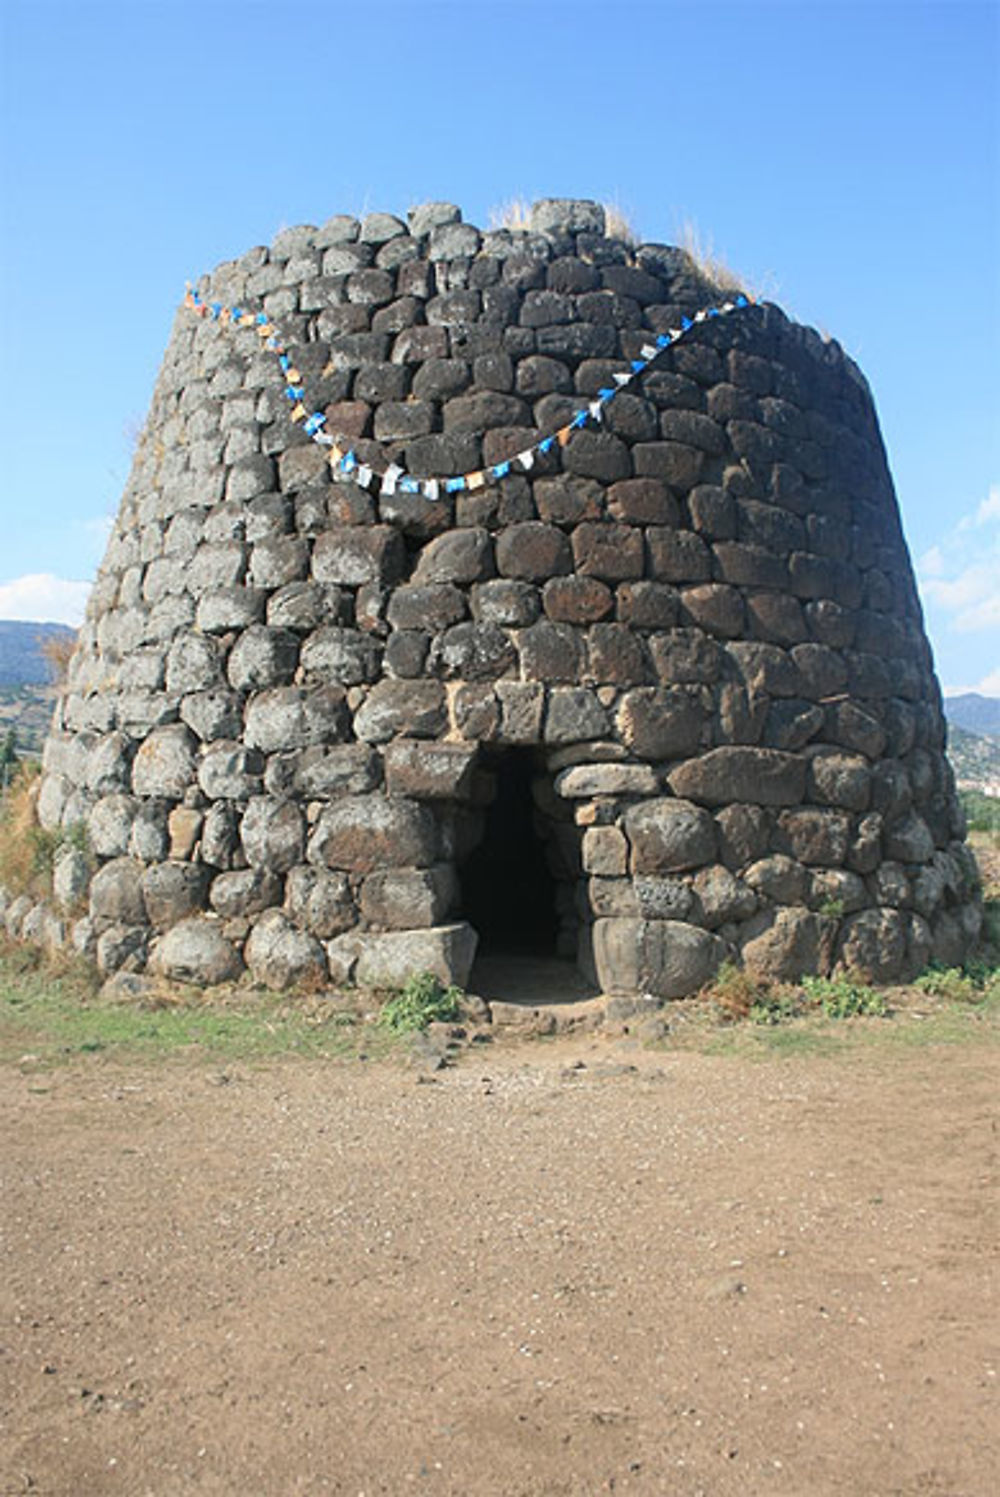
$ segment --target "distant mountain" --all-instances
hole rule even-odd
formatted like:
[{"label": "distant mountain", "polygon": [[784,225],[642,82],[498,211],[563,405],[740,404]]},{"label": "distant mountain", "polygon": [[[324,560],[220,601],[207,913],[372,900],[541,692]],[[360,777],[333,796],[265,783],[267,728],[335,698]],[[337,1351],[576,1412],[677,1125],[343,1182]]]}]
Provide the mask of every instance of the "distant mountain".
[{"label": "distant mountain", "polygon": [[77,632],[63,624],[7,621],[0,621],[0,687],[16,687],[26,685],[46,685],[53,681],[56,671],[42,653],[46,641],[71,642]]},{"label": "distant mountain", "polygon": [[1000,736],[1000,698],[986,696],[971,692],[945,698],[944,703],[945,716],[949,722],[970,733],[995,735]]},{"label": "distant mountain", "polygon": [[948,731],[948,756],[960,787],[980,790],[985,794],[1000,795],[1000,738],[990,735],[970,733],[950,723]]},{"label": "distant mountain", "polygon": [[51,723],[58,690],[55,686],[34,685],[0,687],[0,745],[4,742],[7,732],[13,729],[15,750],[19,757],[39,757]]}]

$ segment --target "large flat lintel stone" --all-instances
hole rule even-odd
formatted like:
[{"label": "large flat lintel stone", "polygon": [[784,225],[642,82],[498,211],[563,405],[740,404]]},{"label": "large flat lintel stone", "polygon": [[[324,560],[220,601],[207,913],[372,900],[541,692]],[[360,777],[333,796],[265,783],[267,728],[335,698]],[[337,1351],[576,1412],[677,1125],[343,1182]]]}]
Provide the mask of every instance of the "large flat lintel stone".
[{"label": "large flat lintel stone", "polygon": [[710,805],[724,805],[736,802],[775,806],[799,805],[805,800],[806,762],[795,755],[779,750],[740,746],[724,746],[712,750],[681,765],[667,777],[675,795]]},{"label": "large flat lintel stone", "polygon": [[388,793],[423,799],[465,799],[468,793],[472,768],[477,752],[475,745],[439,743],[408,739],[397,739],[386,747],[384,759]]},{"label": "large flat lintel stone", "polygon": [[576,765],[564,770],[555,777],[555,790],[559,796],[570,799],[625,795],[657,795],[658,781],[655,772],[647,765],[605,763]]},{"label": "large flat lintel stone", "polygon": [[444,984],[464,987],[469,977],[478,939],[474,928],[464,921],[452,924],[428,928],[357,936],[358,956],[353,978],[360,987],[400,989],[414,975],[429,971]]}]

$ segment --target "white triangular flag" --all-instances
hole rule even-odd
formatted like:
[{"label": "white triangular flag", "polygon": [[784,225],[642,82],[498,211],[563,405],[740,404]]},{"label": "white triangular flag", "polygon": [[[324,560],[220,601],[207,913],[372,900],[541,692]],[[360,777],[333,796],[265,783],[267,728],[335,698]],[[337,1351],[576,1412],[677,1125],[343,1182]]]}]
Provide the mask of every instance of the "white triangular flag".
[{"label": "white triangular flag", "polygon": [[640,351],[641,357],[647,361],[653,359],[657,355],[659,351],[655,346],[647,344],[642,347]]},{"label": "white triangular flag", "polygon": [[399,477],[402,476],[403,469],[395,464],[390,464],[387,468],[383,476],[381,488],[382,495],[394,495]]},{"label": "white triangular flag", "polygon": [[599,400],[593,400],[588,407],[589,415],[595,420],[601,420],[603,413],[603,402]]},{"label": "white triangular flag", "polygon": [[439,487],[438,480],[433,478],[424,481],[422,486],[424,496],[429,500],[436,501],[439,496]]},{"label": "white triangular flag", "polygon": [[518,460],[526,471],[532,468],[535,460],[534,453],[530,448],[516,455]]},{"label": "white triangular flag", "polygon": [[704,322],[707,318],[707,311],[704,308],[696,313],[693,320],[697,323]]},{"label": "white triangular flag", "polygon": [[373,476],[372,468],[362,463],[358,468],[355,475],[355,482],[363,488],[367,488],[371,481]]},{"label": "white triangular flag", "polygon": [[617,372],[613,374],[613,378],[616,384],[620,386],[627,384],[631,381],[634,376],[633,371],[627,372]]}]

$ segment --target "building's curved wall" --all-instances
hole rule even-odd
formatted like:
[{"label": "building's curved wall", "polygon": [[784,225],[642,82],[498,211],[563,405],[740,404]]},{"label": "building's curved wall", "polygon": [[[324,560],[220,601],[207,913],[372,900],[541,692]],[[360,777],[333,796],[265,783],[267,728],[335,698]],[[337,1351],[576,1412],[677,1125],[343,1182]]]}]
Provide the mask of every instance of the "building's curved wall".
[{"label": "building's curved wall", "polygon": [[[47,828],[85,824],[97,874],[71,846],[57,864],[57,898],[88,908],[64,933],[108,970],[127,964],[207,981],[242,969],[277,984],[309,971],[387,983],[422,965],[464,978],[474,942],[462,919],[462,860],[481,835],[491,768],[504,745],[537,745],[538,811],[557,883],[561,949],[576,944],[606,989],[679,995],[701,984],[727,955],[785,977],[845,963],[884,979],[962,957],[978,928],[975,877],[946,759],[939,695],[873,406],[863,377],[840,349],[768,306],[754,306],[695,328],[610,405],[602,429],[579,430],[524,472],[436,500],[332,481],[326,454],[291,420],[278,363],[254,332],[180,311],[45,755],[39,815]],[[287,231],[204,281],[201,296],[266,312],[284,336],[313,408],[377,470],[393,461],[418,477],[464,473],[504,460],[569,419],[656,335],[720,295],[681,251],[608,239],[594,204],[538,204],[533,231],[480,233],[446,205]]]}]

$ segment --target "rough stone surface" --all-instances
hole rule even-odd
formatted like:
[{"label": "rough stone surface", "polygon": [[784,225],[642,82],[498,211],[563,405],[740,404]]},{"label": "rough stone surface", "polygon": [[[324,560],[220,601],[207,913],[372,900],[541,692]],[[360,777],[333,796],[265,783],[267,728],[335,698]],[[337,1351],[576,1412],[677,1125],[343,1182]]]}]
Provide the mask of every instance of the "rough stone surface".
[{"label": "rough stone surface", "polygon": [[244,968],[238,951],[223,935],[217,923],[209,917],[193,916],[175,925],[154,943],[150,964],[154,971],[171,980],[203,986],[209,986],[237,979]]},{"label": "rough stone surface", "polygon": [[[879,982],[897,981],[907,972],[907,927],[902,912],[892,908],[874,908],[858,912],[845,921],[837,951],[838,965],[868,981]],[[966,953],[963,946],[961,961]]]},{"label": "rough stone surface", "polygon": [[[494,848],[499,803],[522,826],[519,868],[544,864],[554,879],[554,943],[616,991],[690,992],[728,949],[759,969],[792,975],[838,962],[893,976],[929,958],[961,960],[979,926],[979,898],[964,866],[938,692],[871,396],[850,359],[767,304],[692,326],[607,407],[602,424],[568,425],[658,335],[722,296],[679,251],[606,238],[599,204],[551,198],[534,206],[527,230],[481,233],[446,202],[291,231],[199,284],[200,296],[268,314],[289,350],[307,406],[364,466],[345,476],[290,417],[278,362],[249,329],[179,314],[46,747],[36,814],[46,832],[63,839],[49,905],[5,900],[5,929],[91,952],[107,972],[238,973],[248,950],[262,979],[282,985],[327,966],[331,980],[407,975],[423,966],[468,976],[475,863]],[[399,475],[438,480],[434,498]]]},{"label": "rough stone surface", "polygon": [[361,944],[354,976],[360,986],[375,988],[400,988],[416,973],[430,972],[444,984],[464,987],[468,982],[477,943],[476,932],[468,923],[461,922],[427,929],[390,932],[360,938]]},{"label": "rough stone surface", "polygon": [[708,932],[682,922],[672,920],[598,919],[594,927],[594,958],[598,979],[603,991],[610,993],[648,993],[660,998],[677,998],[686,996],[705,984],[715,974],[725,955],[724,943]]},{"label": "rough stone surface", "polygon": [[324,808],[309,839],[309,860],[317,864],[358,873],[370,873],[385,867],[427,866],[433,861],[436,841],[433,821],[429,813],[418,804],[397,798],[370,795],[334,802]]},{"label": "rough stone surface", "polygon": [[806,909],[793,906],[784,906],[753,917],[743,928],[741,951],[743,963],[754,975],[777,981],[790,981],[804,974],[822,974],[828,969],[830,961],[828,932],[822,918]]},{"label": "rough stone surface", "polygon": [[280,910],[269,909],[256,921],[246,942],[245,957],[248,970],[254,980],[273,990],[282,990],[307,980],[324,981],[327,975],[327,965],[323,947],[315,937],[294,927]]},{"label": "rough stone surface", "polygon": [[625,812],[624,826],[631,848],[631,870],[638,874],[680,871],[713,862],[716,850],[716,832],[712,818],[707,811],[689,802],[673,799],[651,799]]},{"label": "rough stone surface", "polygon": [[669,783],[675,794],[716,806],[736,802],[748,802],[768,806],[786,806],[799,804],[804,798],[806,766],[803,760],[793,755],[776,750],[741,746],[723,746],[688,761],[669,775]]}]

